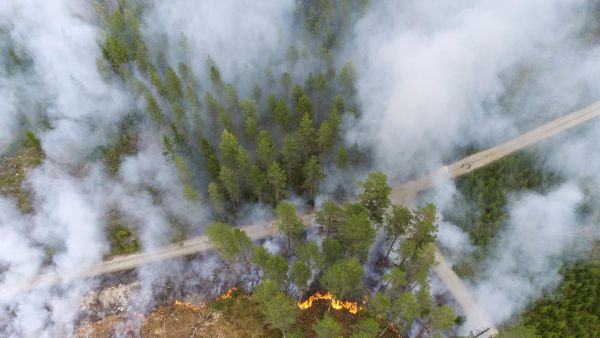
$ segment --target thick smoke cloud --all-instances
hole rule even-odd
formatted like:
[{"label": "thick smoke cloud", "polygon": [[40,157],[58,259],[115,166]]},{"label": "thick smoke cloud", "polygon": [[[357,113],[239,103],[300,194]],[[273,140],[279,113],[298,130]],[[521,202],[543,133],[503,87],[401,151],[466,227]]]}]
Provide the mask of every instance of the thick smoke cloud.
[{"label": "thick smoke cloud", "polygon": [[[362,123],[348,138],[370,142],[375,152],[377,165],[395,177],[404,177],[436,166],[458,147],[473,144],[487,146],[516,134],[523,121],[528,121],[542,113],[544,118],[581,104],[582,88],[594,79],[590,74],[590,62],[581,65],[581,51],[569,51],[578,45],[574,41],[581,18],[584,1],[477,1],[431,1],[389,1],[377,5],[357,24],[355,41],[348,49],[356,63],[359,75],[358,91],[364,112]],[[503,100],[518,84],[507,80],[535,81],[528,97],[522,97],[518,105],[527,108],[507,110]],[[556,90],[549,90],[557,85],[561,92],[570,88],[571,95],[560,103]],[[588,61],[593,60],[592,55],[586,55]],[[550,111],[540,109],[551,107]]]},{"label": "thick smoke cloud", "polygon": [[143,18],[144,33],[149,40],[163,47],[165,43],[174,47],[166,49],[167,55],[174,64],[183,61],[187,62],[199,76],[206,76],[206,63],[208,55],[215,60],[225,81],[235,81],[237,88],[241,85],[247,94],[253,83],[248,81],[263,77],[267,66],[275,71],[285,55],[292,39],[291,30],[293,17],[294,1],[286,0],[251,1],[246,0],[206,1],[179,0],[175,1],[155,1]]},{"label": "thick smoke cloud", "polygon": [[[62,0],[53,2],[37,1],[3,1],[0,5],[0,22],[2,47],[9,43],[20,56],[25,56],[28,68],[19,72],[12,72],[10,54],[0,52],[0,92],[3,102],[0,112],[0,154],[17,141],[23,127],[33,128],[40,138],[46,157],[42,165],[29,173],[25,184],[33,193],[34,213],[23,215],[11,198],[0,197],[0,227],[11,243],[0,248],[1,294],[0,336],[30,336],[52,337],[71,334],[78,313],[80,297],[97,284],[93,281],[43,290],[35,290],[15,296],[14,290],[43,274],[46,278],[68,278],[80,274],[101,261],[109,247],[105,234],[106,212],[116,207],[138,233],[144,250],[151,250],[166,244],[173,238],[172,217],[188,225],[190,232],[199,232],[209,218],[205,207],[182,202],[182,188],[174,169],[161,155],[160,137],[150,125],[144,125],[139,136],[137,154],[125,158],[116,177],[108,177],[97,160],[91,155],[96,148],[110,142],[119,123],[126,114],[138,108],[128,90],[121,84],[104,80],[97,70],[96,61],[102,55],[98,43],[103,40],[92,3]],[[282,62],[290,42],[293,1],[211,1],[195,2],[182,0],[171,2],[157,1],[146,6],[141,21],[143,34],[151,46],[160,46],[170,64],[185,61],[203,78],[207,79],[205,70],[208,54],[217,61],[222,75],[228,81],[240,81],[238,77],[250,79],[257,74],[264,78],[266,67]],[[134,309],[143,311],[154,305],[153,287],[181,273],[179,265],[169,269],[160,266],[143,268],[139,273],[141,284]],[[50,128],[38,130],[35,124],[22,124],[40,116],[44,117]],[[161,193],[160,205],[148,189]],[[248,91],[253,83],[235,83]],[[50,258],[46,253],[49,248],[58,252]]]},{"label": "thick smoke cloud", "polygon": [[[97,43],[103,39],[95,22],[92,3],[77,1],[0,1],[0,27],[29,59],[31,67],[21,74],[9,74],[3,66],[0,70],[0,154],[16,141],[24,116],[45,115],[53,128],[38,131],[46,157],[44,164],[28,174],[27,184],[33,192],[35,212],[24,216],[12,199],[0,197],[0,231],[6,240],[0,251],[0,335],[12,337],[29,336],[52,337],[70,334],[77,316],[81,296],[96,285],[94,281],[30,292],[13,298],[8,291],[43,273],[64,278],[77,275],[101,261],[108,248],[104,232],[105,212],[117,206],[136,226],[145,250],[164,245],[171,236],[170,217],[174,215],[199,230],[208,216],[204,207],[181,203],[181,187],[174,171],[160,156],[160,140],[149,125],[140,136],[138,153],[125,159],[116,178],[108,178],[98,162],[89,160],[91,151],[108,142],[120,120],[136,106],[122,84],[105,82],[96,70],[96,60],[101,54]],[[598,95],[598,49],[583,45],[578,36],[587,1],[468,1],[418,0],[375,3],[357,25],[354,42],[348,45],[346,56],[353,58],[358,72],[358,96],[364,114],[358,127],[347,133],[350,141],[368,142],[375,154],[373,165],[398,180],[434,168],[451,156],[457,147],[474,144],[485,147],[569,109],[586,104]],[[225,81],[239,81],[245,96],[251,85],[243,74],[264,74],[265,65],[278,66],[295,35],[291,28],[294,1],[154,1],[141,20],[143,35],[152,43],[163,47],[172,66],[183,59],[203,77],[208,54],[217,61]],[[522,293],[501,292],[493,302],[498,305],[497,321],[503,321],[538,294],[525,277],[532,277],[538,287],[550,287],[556,283],[559,258],[576,238],[568,234],[577,225],[573,211],[582,194],[569,183],[547,195],[525,195],[514,197],[508,230],[501,235],[497,253],[488,262],[490,276],[513,276],[525,284]],[[570,153],[568,164],[553,160],[552,165],[568,174],[597,177],[598,169],[581,173],[579,152],[593,155],[590,168],[599,168],[600,159],[588,137],[595,135],[591,132],[565,144],[559,153]],[[168,279],[167,269],[147,267],[140,272],[139,311],[153,304],[152,285]],[[553,224],[539,235],[554,244],[549,248],[518,246],[511,240],[537,225],[528,219],[535,216]],[[441,242],[449,246],[464,246],[466,237],[450,225],[442,225]],[[473,286],[481,300],[487,299],[494,282],[490,277]],[[524,260],[537,262],[529,269],[509,259],[513,250],[519,250]],[[148,187],[163,193],[162,205],[157,205]],[[559,215],[544,213],[550,206],[564,212]],[[48,259],[47,248],[57,248],[57,254]],[[8,56],[1,52],[0,65],[7,63]],[[182,270],[178,265],[171,269],[175,275]]]},{"label": "thick smoke cloud", "polygon": [[[427,1],[391,1],[375,4],[356,25],[354,41],[347,46],[347,53],[354,60],[358,73],[358,94],[363,112],[361,123],[346,135],[349,140],[366,142],[374,152],[374,166],[387,172],[395,182],[423,174],[457,158],[462,148],[471,145],[482,148],[494,145],[561,115],[592,103],[600,98],[598,55],[600,48],[591,42],[585,20],[590,18],[592,1]],[[553,288],[560,280],[558,271],[573,243],[582,236],[580,220],[574,216],[583,194],[578,187],[582,180],[592,178],[597,187],[600,160],[596,143],[599,124],[594,122],[578,133],[571,133],[539,149],[547,155],[549,169],[563,173],[569,182],[546,194],[527,193],[511,198],[508,226],[499,236],[494,253],[485,263],[487,270],[469,287],[497,323],[505,322],[538,296],[543,288]],[[468,255],[473,249],[458,228],[441,219],[439,244],[451,250],[452,259]],[[439,210],[455,204],[467,208],[451,183],[439,186],[433,195]]]},{"label": "thick smoke cloud", "polygon": [[[3,42],[12,41],[27,61],[29,67],[20,73],[8,73],[3,66],[0,80],[3,103],[0,120],[0,152],[8,152],[8,145],[16,143],[23,122],[34,116],[43,116],[50,128],[37,130],[35,124],[26,125],[37,132],[46,157],[41,165],[28,173],[25,185],[32,191],[33,213],[24,215],[16,206],[16,201],[6,197],[0,198],[0,228],[8,241],[0,250],[0,308],[0,335],[11,337],[53,337],[71,334],[79,312],[81,296],[97,285],[95,281],[80,281],[53,288],[14,293],[39,278],[70,280],[101,261],[109,248],[105,233],[106,211],[117,207],[127,216],[135,220],[145,249],[152,249],[170,238],[168,217],[175,215],[195,226],[206,218],[204,207],[191,207],[175,200],[181,193],[176,175],[160,156],[160,144],[149,127],[141,137],[140,152],[131,158],[126,158],[117,178],[106,177],[101,162],[92,159],[91,154],[96,148],[109,142],[119,121],[135,107],[126,89],[121,85],[104,81],[97,70],[96,59],[101,56],[99,45],[99,28],[94,24],[95,12],[91,3],[71,1],[4,1],[0,6],[0,25],[3,31]],[[168,196],[160,206],[155,205],[145,187],[150,187]],[[1,53],[0,65],[10,62],[8,54]]]},{"label": "thick smoke cloud", "polygon": [[494,251],[489,258],[489,264],[481,279],[475,287],[475,294],[480,303],[499,324],[527,306],[530,300],[541,296],[543,291],[555,286],[560,280],[559,270],[567,253],[576,258],[576,253],[583,251],[585,242],[581,238],[584,225],[578,223],[575,210],[584,197],[578,187],[571,184],[566,184],[545,195],[530,193],[513,198],[511,207],[510,220],[507,227],[501,235]]}]

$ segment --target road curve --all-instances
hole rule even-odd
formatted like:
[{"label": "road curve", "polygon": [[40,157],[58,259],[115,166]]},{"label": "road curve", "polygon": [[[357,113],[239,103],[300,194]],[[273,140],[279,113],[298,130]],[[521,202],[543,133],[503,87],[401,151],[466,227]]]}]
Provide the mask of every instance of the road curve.
[{"label": "road curve", "polygon": [[[434,185],[441,180],[460,176],[493,162],[505,156],[546,139],[556,134],[586,122],[600,115],[600,101],[594,104],[551,121],[539,127],[503,143],[483,151],[471,155],[414,180],[402,184],[392,189],[391,198],[394,204],[410,205],[418,193]],[[198,236],[176,244],[170,245],[153,251],[113,257],[113,258],[91,268],[79,276],[75,276],[70,280],[129,270],[150,263],[191,255],[208,250],[209,247],[205,236]],[[438,264],[434,270],[464,311],[470,323],[474,329],[492,328],[480,337],[486,337],[498,332],[492,322],[479,307],[462,282],[452,269],[440,252],[436,250],[436,260]],[[273,221],[261,224],[240,226],[253,240],[267,237],[278,233]],[[39,279],[12,290],[2,290],[3,297],[8,296],[15,293],[68,281],[53,277],[40,277]],[[310,226],[314,217],[314,213],[309,213],[301,216],[306,227]]]}]

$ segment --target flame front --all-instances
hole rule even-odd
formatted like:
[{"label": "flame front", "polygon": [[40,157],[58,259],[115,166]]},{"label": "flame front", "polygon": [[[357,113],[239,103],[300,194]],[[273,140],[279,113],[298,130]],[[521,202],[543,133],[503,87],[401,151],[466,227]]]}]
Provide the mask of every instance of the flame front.
[{"label": "flame front", "polygon": [[[175,301],[174,305],[179,306],[186,307],[194,311],[198,311],[202,309],[206,304],[205,303],[197,304],[180,300],[175,300]],[[223,294],[218,296],[217,299],[220,300],[225,300],[231,298],[234,292],[238,291],[237,287],[233,287]]]},{"label": "flame front", "polygon": [[225,293],[219,296],[220,301],[221,300],[225,300],[231,298],[233,294],[234,291],[235,293],[238,289],[235,287],[233,287],[230,289]]},{"label": "flame front", "polygon": [[355,314],[363,308],[356,303],[348,301],[343,301],[336,299],[329,291],[324,294],[318,292],[312,295],[306,300],[302,302],[298,302],[297,304],[300,309],[304,310],[313,306],[313,302],[320,300],[325,300],[329,301],[332,307],[337,310],[341,310],[344,309],[349,311],[350,313]]},{"label": "flame front", "polygon": [[201,310],[204,306],[204,304],[197,305],[189,302],[179,300],[175,300],[175,301],[174,305],[179,306],[186,307],[194,311],[197,311]]}]

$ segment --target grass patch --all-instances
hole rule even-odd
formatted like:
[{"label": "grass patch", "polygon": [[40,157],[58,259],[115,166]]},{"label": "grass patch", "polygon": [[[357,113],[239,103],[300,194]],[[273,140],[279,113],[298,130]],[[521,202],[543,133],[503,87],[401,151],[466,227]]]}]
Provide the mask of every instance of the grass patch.
[{"label": "grass patch", "polygon": [[28,171],[40,165],[43,161],[45,156],[41,148],[40,142],[31,131],[26,131],[21,142],[17,145],[15,150],[4,156],[0,157],[0,194],[14,198],[22,212],[27,213],[31,213],[33,209],[31,191],[23,184],[26,178]]},{"label": "grass patch", "polygon": [[141,246],[137,238],[137,233],[124,226],[125,220],[119,212],[113,209],[107,213],[107,226],[106,231],[108,239],[110,243],[110,256],[134,253],[140,250]]}]

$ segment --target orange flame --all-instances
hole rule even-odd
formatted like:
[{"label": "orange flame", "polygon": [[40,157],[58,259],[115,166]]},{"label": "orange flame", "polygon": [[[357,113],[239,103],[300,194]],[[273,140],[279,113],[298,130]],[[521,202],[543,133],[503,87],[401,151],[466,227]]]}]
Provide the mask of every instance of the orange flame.
[{"label": "orange flame", "polygon": [[180,306],[185,307],[194,311],[200,311],[204,306],[204,304],[197,305],[189,302],[179,300],[175,300],[174,306]]},{"label": "orange flame", "polygon": [[223,300],[224,300],[228,299],[232,297],[234,291],[235,292],[239,290],[235,287],[233,287],[230,289],[225,293],[219,296],[218,299]]},{"label": "orange flame", "polygon": [[313,304],[313,302],[320,300],[325,300],[329,301],[332,307],[337,310],[341,310],[344,309],[349,311],[350,313],[355,314],[360,310],[364,308],[360,306],[357,303],[348,301],[342,301],[335,298],[329,291],[324,294],[318,292],[312,295],[306,300],[302,302],[297,303],[298,307],[303,310],[310,308]]},{"label": "orange flame", "polygon": [[[202,309],[206,304],[204,303],[197,305],[199,304],[194,304],[190,302],[179,300],[175,300],[174,306],[179,306],[186,307],[194,311],[198,311]],[[235,287],[233,287],[223,294],[217,297],[217,300],[225,300],[231,298],[234,292],[236,292],[239,290]]]}]

